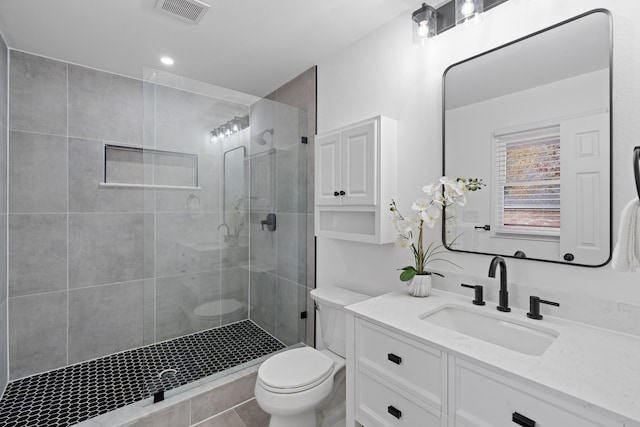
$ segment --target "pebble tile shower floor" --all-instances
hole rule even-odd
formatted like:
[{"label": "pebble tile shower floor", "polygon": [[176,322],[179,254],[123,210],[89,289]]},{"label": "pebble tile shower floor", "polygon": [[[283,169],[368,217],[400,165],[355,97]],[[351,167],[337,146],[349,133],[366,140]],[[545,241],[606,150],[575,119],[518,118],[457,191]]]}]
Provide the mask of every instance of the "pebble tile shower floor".
[{"label": "pebble tile shower floor", "polygon": [[[166,391],[285,348],[283,344],[249,320],[239,322],[156,344],[119,353],[14,381],[9,384],[0,402],[0,426],[65,426],[69,426],[152,396],[161,386]],[[172,377],[159,380],[159,373],[171,368],[177,371]]]}]

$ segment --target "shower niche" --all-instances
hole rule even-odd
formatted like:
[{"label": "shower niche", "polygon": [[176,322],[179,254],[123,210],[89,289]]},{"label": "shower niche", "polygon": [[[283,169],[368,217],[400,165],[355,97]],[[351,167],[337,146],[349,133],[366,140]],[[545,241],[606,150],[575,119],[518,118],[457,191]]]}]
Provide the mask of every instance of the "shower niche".
[{"label": "shower niche", "polygon": [[[198,190],[198,154],[185,152],[154,149],[121,145],[104,144],[104,180],[100,185],[104,187],[137,187]],[[154,174],[154,180],[150,183],[145,182],[145,168],[151,168],[161,173]]]}]

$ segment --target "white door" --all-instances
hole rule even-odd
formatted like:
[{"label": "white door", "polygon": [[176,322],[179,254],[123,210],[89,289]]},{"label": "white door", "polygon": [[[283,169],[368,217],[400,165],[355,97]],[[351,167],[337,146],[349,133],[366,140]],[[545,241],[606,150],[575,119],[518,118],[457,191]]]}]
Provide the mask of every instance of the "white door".
[{"label": "white door", "polygon": [[341,158],[340,143],[340,131],[322,136],[316,138],[315,185],[315,195],[316,205],[321,206],[335,206],[341,204],[340,189]]},{"label": "white door", "polygon": [[602,113],[561,122],[561,212],[560,260],[567,254],[574,255],[573,263],[595,265],[602,264],[607,260],[610,252],[610,181],[609,168],[610,162],[609,119],[608,113]]},{"label": "white door", "polygon": [[375,205],[376,201],[377,145],[377,121],[373,120],[360,125],[343,131],[341,140],[342,146],[342,159],[341,188],[338,190],[345,193],[341,197],[343,205]]}]

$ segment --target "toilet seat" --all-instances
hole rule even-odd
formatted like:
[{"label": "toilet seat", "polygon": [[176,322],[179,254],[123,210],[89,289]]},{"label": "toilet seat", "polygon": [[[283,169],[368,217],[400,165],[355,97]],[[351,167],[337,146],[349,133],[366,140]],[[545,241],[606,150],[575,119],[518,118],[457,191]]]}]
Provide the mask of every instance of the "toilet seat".
[{"label": "toilet seat", "polygon": [[273,356],[266,360],[260,367],[258,373],[258,379],[264,389],[276,393],[283,394],[296,393],[311,389],[326,380],[332,374],[334,367],[334,361],[323,353],[310,347],[304,347],[286,351]]}]

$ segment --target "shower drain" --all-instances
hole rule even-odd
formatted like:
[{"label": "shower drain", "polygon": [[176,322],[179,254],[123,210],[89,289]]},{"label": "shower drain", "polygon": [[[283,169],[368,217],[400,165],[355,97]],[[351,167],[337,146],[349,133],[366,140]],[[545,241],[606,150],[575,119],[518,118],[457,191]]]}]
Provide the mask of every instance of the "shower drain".
[{"label": "shower drain", "polygon": [[161,379],[169,379],[173,377],[177,374],[178,371],[175,369],[165,369],[167,370],[161,371],[158,375],[158,377]]},{"label": "shower drain", "polygon": [[171,382],[174,378],[178,372],[176,369],[165,369],[158,374],[158,381],[153,385],[156,390],[153,394],[153,402],[156,403],[160,402],[164,400],[164,393],[166,389],[171,388]]}]

